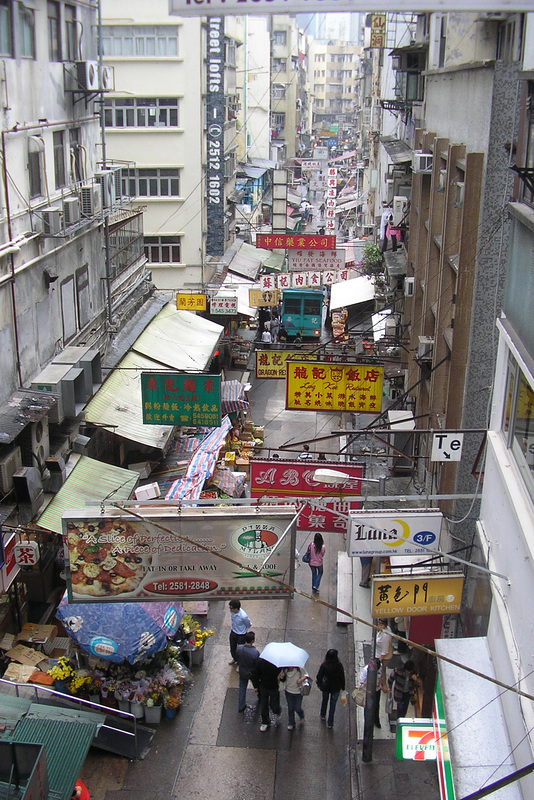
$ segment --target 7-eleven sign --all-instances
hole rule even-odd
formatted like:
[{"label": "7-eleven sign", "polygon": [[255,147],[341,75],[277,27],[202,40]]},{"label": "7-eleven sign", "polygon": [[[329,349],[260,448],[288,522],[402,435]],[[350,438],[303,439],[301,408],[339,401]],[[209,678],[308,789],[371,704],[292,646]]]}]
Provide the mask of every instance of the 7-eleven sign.
[{"label": "7-eleven sign", "polygon": [[405,718],[400,718],[397,722],[396,751],[395,754],[397,759],[402,760],[409,760],[422,761],[435,760],[437,755],[435,733],[432,719],[427,719],[419,718],[415,719]]}]

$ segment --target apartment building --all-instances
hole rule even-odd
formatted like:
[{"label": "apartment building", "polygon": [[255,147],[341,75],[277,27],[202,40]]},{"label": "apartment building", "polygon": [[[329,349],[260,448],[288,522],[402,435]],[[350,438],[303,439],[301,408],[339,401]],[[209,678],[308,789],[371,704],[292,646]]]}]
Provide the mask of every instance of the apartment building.
[{"label": "apartment building", "polygon": [[313,88],[313,128],[316,135],[331,133],[336,140],[338,127],[347,124],[352,124],[359,96],[358,87],[357,63],[361,49],[355,44],[350,42],[313,40],[310,50],[310,83]]},{"label": "apartment building", "polygon": [[300,38],[295,16],[286,15],[273,15],[271,19],[271,114],[270,118],[271,136],[271,159],[279,162],[296,157],[299,147],[299,129],[302,107],[302,99],[299,95],[300,78],[299,73],[301,69],[299,43]]}]

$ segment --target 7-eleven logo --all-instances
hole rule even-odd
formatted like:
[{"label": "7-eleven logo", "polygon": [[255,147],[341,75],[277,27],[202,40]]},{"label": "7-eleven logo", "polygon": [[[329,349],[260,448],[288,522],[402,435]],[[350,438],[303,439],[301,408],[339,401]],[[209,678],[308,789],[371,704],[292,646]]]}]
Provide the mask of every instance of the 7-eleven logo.
[{"label": "7-eleven logo", "polygon": [[411,760],[422,761],[435,760],[437,755],[435,733],[432,726],[432,720],[427,720],[423,722],[420,720],[407,720],[399,719],[397,729],[397,738],[396,757],[403,760]]}]

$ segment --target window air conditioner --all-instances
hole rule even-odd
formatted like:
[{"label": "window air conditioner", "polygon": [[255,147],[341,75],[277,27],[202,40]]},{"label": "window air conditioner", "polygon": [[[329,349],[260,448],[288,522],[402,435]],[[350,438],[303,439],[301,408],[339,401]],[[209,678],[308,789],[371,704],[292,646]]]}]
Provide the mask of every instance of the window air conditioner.
[{"label": "window air conditioner", "polygon": [[17,447],[10,449],[9,452],[0,459],[0,491],[5,494],[13,488],[13,474],[22,466],[21,449],[18,445]]},{"label": "window air conditioner", "polygon": [[428,174],[432,172],[433,162],[433,154],[427,153],[415,152],[413,153],[412,168],[413,172],[417,173]]},{"label": "window air conditioner", "polygon": [[59,234],[61,230],[61,210],[57,207],[49,207],[42,210],[43,232],[44,236],[53,236]]},{"label": "window air conditioner", "polygon": [[29,423],[23,430],[18,438],[21,447],[22,455],[22,465],[43,468],[46,460],[50,455],[50,447],[48,417],[45,415],[42,419]]},{"label": "window air conditioner", "polygon": [[456,185],[455,205],[458,207],[462,206],[464,201],[464,197],[465,183],[462,181],[456,181],[455,187]]},{"label": "window air conditioner", "polygon": [[105,92],[113,90],[113,85],[114,71],[112,66],[105,65],[100,68],[99,77],[99,89]]},{"label": "window air conditioner", "polygon": [[80,221],[80,212],[79,201],[77,197],[68,197],[63,202],[63,218],[65,227],[72,225]]},{"label": "window air conditioner", "polygon": [[77,88],[82,91],[90,92],[91,91],[99,91],[99,76],[98,63],[95,61],[78,61],[76,64],[76,68]]},{"label": "window air conditioner", "polygon": [[95,173],[95,179],[100,184],[102,193],[102,203],[104,208],[112,208],[115,204],[115,183],[114,172],[111,170],[103,170],[103,171]]},{"label": "window air conditioner", "polygon": [[408,200],[406,196],[398,195],[393,197],[392,211],[393,217],[393,225],[399,225],[404,217],[407,211],[408,207]]},{"label": "window air conditioner", "polygon": [[114,191],[116,201],[120,200],[123,194],[122,181],[122,176],[123,174],[122,167],[113,166],[109,169],[113,173]]},{"label": "window air conditioner", "polygon": [[433,356],[434,337],[426,336],[418,336],[418,343],[417,356],[420,361],[431,361]]},{"label": "window air conditioner", "polygon": [[43,495],[42,481],[39,470],[35,467],[26,467],[22,466],[13,474],[13,484],[17,503],[27,506],[31,506],[31,517],[36,514],[41,504]]},{"label": "window air conditioner", "polygon": [[413,297],[414,293],[415,279],[414,277],[406,277],[404,281],[404,292],[406,297]]},{"label": "window air conditioner", "polygon": [[92,217],[98,214],[101,209],[101,191],[100,186],[92,183],[87,184],[82,186],[80,190],[81,208],[81,213],[83,217]]}]

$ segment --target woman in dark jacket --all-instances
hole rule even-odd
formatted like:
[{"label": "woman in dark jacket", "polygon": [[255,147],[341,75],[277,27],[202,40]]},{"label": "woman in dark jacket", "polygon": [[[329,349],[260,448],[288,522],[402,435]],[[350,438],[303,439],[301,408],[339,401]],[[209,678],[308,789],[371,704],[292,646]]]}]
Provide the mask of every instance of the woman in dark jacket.
[{"label": "woman in dark jacket", "polygon": [[345,675],[343,666],[338,657],[338,651],[335,649],[329,649],[326,654],[323,662],[320,667],[316,677],[316,682],[318,687],[322,693],[322,701],[320,715],[322,720],[325,720],[328,706],[329,698],[330,701],[327,724],[327,728],[332,728],[334,717],[336,704],[341,691],[345,689]]}]

